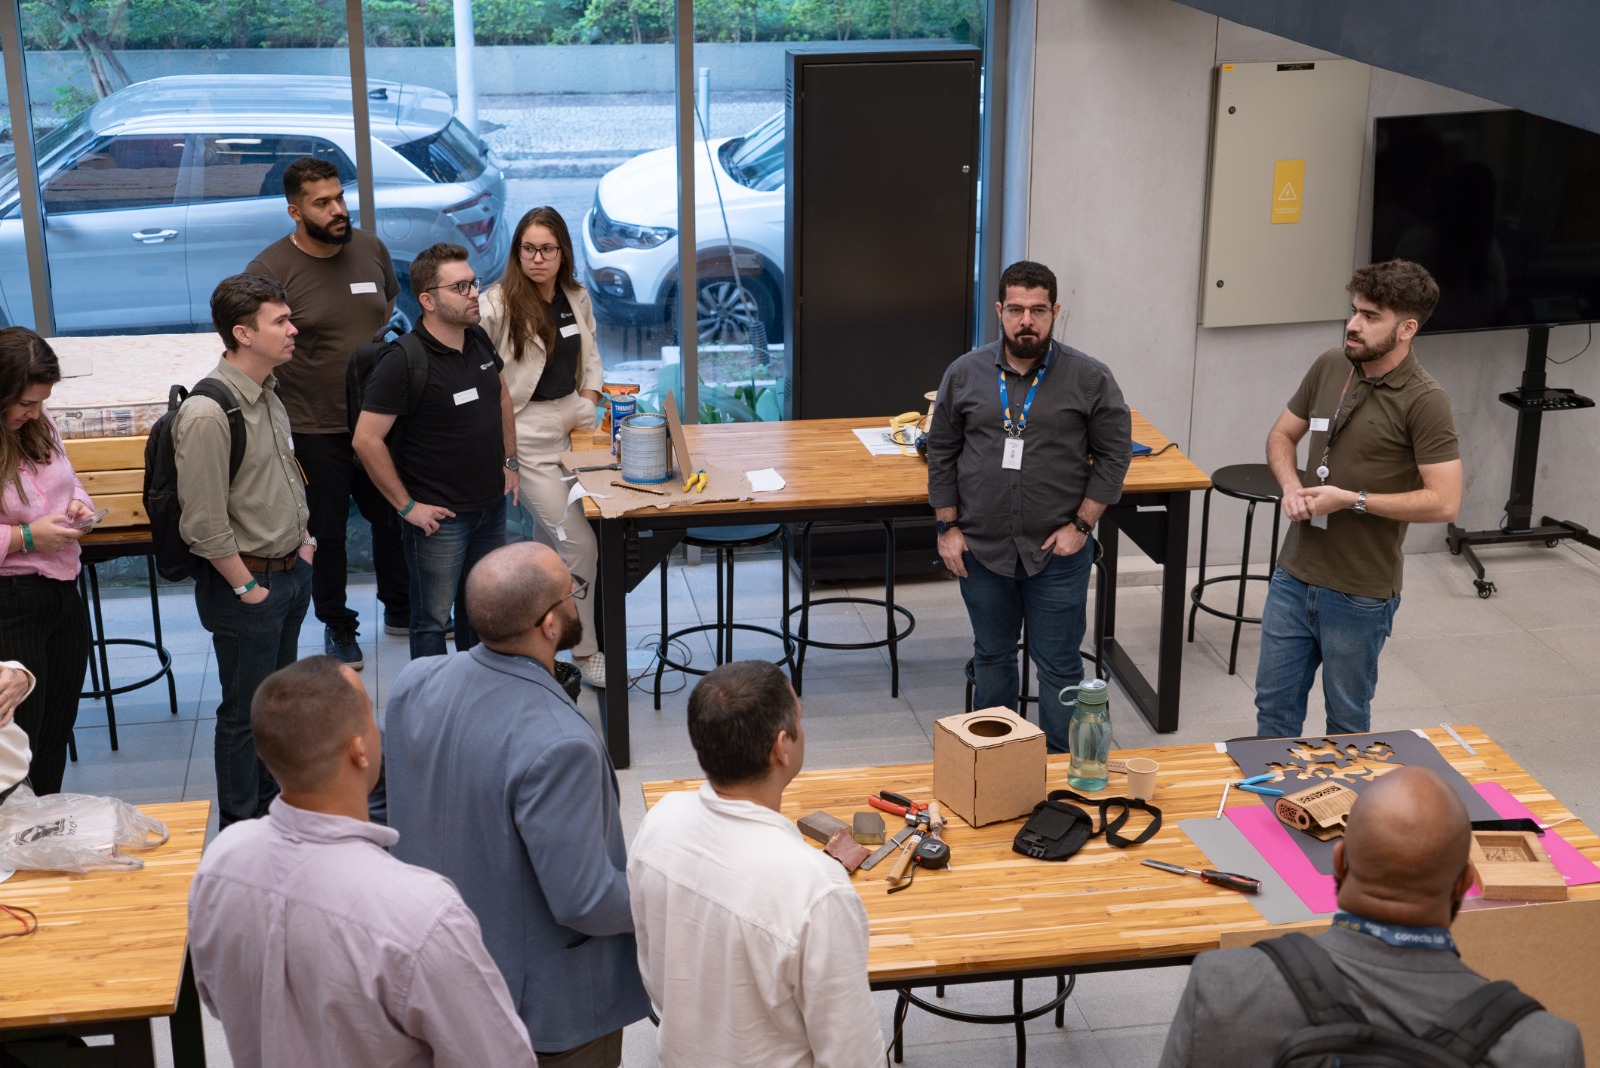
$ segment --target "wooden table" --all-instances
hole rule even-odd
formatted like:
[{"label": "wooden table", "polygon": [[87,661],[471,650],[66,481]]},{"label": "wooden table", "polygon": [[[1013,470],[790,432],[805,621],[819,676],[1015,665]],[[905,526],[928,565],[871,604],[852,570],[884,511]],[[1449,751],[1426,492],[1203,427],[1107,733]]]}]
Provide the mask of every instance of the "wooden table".
[{"label": "wooden table", "polygon": [[[952,815],[947,832],[954,870],[921,872],[910,890],[889,897],[883,880],[888,864],[851,876],[865,903],[871,926],[869,973],[874,988],[1010,979],[1074,971],[1091,972],[1187,963],[1198,953],[1218,947],[1222,932],[1264,929],[1268,925],[1245,896],[1141,865],[1142,858],[1153,858],[1200,869],[1210,862],[1178,827],[1179,820],[1214,816],[1224,785],[1241,774],[1232,760],[1208,744],[1121,751],[1117,756],[1149,756],[1161,762],[1155,803],[1165,816],[1161,831],[1146,844],[1119,851],[1097,837],[1068,862],[1038,862],[1010,850],[1021,819],[974,829]],[[931,799],[931,764],[804,771],[785,792],[783,814],[794,820],[821,808],[848,822],[870,793],[887,788],[921,800]],[[1498,782],[1546,823],[1572,815],[1477,727],[1456,728],[1478,753],[1470,757],[1437,728],[1425,732],[1458,771],[1472,782]],[[1559,832],[1590,859],[1600,862],[1600,837],[1580,822],[1562,824]],[[669,791],[699,787],[698,779],[643,784],[647,806]],[[1068,756],[1050,757],[1050,787],[1064,789]],[[1600,898],[1600,883],[1570,888],[1573,899]],[[1132,836],[1146,824],[1137,810],[1122,833]],[[1229,805],[1262,802],[1235,790]],[[1108,796],[1124,789],[1121,776],[1113,776]]]},{"label": "wooden table", "polygon": [[154,1065],[150,1019],[170,1015],[173,1063],[182,1066],[206,1064],[199,1005],[187,952],[187,899],[205,842],[209,801],[142,805],[141,810],[167,824],[170,840],[142,855],[146,867],[136,872],[53,873],[20,871],[0,886],[0,902],[30,908],[38,915],[39,930],[23,938],[0,941],[0,1043],[59,1034],[113,1034],[116,1066]]},{"label": "wooden table", "polygon": [[[696,461],[736,470],[775,468],[786,481],[785,489],[755,495],[753,500],[641,509],[619,518],[605,519],[591,500],[585,500],[586,515],[598,528],[602,581],[600,585],[601,647],[608,652],[606,687],[600,693],[600,710],[612,759],[619,769],[630,765],[626,595],[662,561],[690,526],[929,517],[926,464],[906,456],[870,456],[851,430],[862,427],[887,428],[887,420],[858,418],[686,426],[687,445]],[[1160,732],[1177,730],[1191,492],[1209,487],[1209,479],[1175,446],[1161,455],[1132,459],[1120,503],[1107,511],[1099,532],[1112,593],[1106,608],[1107,665],[1137,707]],[[1115,599],[1118,544],[1124,533],[1164,569],[1156,682],[1152,685],[1115,637]],[[1134,439],[1159,450],[1172,443],[1136,411],[1132,415]]]}]

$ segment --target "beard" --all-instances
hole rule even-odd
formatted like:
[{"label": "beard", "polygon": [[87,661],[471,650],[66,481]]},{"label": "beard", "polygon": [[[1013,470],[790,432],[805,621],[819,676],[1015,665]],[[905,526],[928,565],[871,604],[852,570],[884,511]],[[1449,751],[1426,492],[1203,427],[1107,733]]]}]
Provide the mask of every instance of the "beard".
[{"label": "beard", "polygon": [[435,316],[443,323],[463,328],[478,325],[481,321],[481,311],[470,307],[459,310],[450,306],[443,301],[439,301],[436,306]]},{"label": "beard", "polygon": [[1005,350],[1009,356],[1021,363],[1034,363],[1043,359],[1049,351],[1050,340],[1049,336],[1031,333],[1020,333],[1015,337],[1008,335],[1004,339]]},{"label": "beard", "polygon": [[[1371,344],[1362,344],[1357,348],[1345,347],[1345,354],[1350,362],[1358,366],[1378,360],[1390,354],[1398,346],[1398,323],[1387,338]],[[1357,340],[1356,336],[1347,332],[1347,342]]]},{"label": "beard", "polygon": [[326,244],[341,245],[348,244],[353,238],[353,228],[347,215],[339,215],[330,220],[330,226],[341,222],[345,225],[343,231],[335,232],[329,228],[322,227],[302,218],[302,222],[308,235],[315,240]]},{"label": "beard", "polygon": [[574,609],[570,615],[564,617],[562,621],[562,627],[556,643],[556,651],[564,651],[575,647],[583,638],[584,630],[581,620]]}]

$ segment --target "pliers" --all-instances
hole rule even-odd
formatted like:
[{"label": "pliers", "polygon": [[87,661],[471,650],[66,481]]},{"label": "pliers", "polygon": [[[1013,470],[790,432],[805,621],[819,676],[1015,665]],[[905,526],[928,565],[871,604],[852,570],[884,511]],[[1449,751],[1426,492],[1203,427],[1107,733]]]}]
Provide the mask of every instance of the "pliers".
[{"label": "pliers", "polygon": [[929,806],[925,803],[916,802],[903,795],[884,790],[876,796],[866,798],[870,806],[886,812],[904,817],[909,815],[914,818]]},{"label": "pliers", "polygon": [[1276,778],[1275,773],[1266,773],[1235,782],[1233,786],[1242,790],[1265,796],[1284,796],[1284,790],[1258,785]]}]

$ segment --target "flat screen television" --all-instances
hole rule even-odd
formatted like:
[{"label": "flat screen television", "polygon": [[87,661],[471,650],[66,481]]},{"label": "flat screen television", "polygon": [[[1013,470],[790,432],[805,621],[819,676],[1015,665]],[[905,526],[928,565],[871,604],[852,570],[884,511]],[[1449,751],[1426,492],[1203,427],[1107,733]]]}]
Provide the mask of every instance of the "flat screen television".
[{"label": "flat screen television", "polygon": [[1440,284],[1442,301],[1422,332],[1487,330],[1600,321],[1600,134],[1515,110],[1499,110],[1377,118],[1372,246],[1372,261],[1405,258],[1425,265]]}]

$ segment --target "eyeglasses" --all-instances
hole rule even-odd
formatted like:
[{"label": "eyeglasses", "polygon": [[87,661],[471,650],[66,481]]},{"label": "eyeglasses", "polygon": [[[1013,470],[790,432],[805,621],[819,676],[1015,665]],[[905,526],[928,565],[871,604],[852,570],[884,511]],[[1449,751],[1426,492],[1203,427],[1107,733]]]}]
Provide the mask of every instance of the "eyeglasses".
[{"label": "eyeglasses", "polygon": [[562,249],[557,245],[550,245],[536,246],[524,243],[519,246],[519,251],[523,257],[538,260],[548,260],[558,258]]},{"label": "eyeglasses", "polygon": [[474,290],[481,290],[482,284],[481,279],[477,278],[429,287],[426,291],[432,291],[444,289],[451,289],[460,296],[466,296]]},{"label": "eyeglasses", "polygon": [[580,576],[573,574],[571,591],[550,605],[535,617],[536,621],[541,621],[552,611],[568,598],[575,600],[583,600],[587,595],[589,588],[589,582]]},{"label": "eyeglasses", "polygon": [[1041,319],[1049,316],[1051,312],[1051,307],[1047,305],[1040,305],[1024,306],[1012,304],[1002,305],[1001,314],[1005,319],[1013,321],[1019,320],[1025,313],[1035,319]]}]

